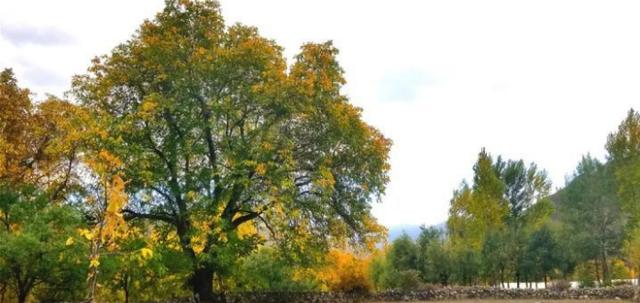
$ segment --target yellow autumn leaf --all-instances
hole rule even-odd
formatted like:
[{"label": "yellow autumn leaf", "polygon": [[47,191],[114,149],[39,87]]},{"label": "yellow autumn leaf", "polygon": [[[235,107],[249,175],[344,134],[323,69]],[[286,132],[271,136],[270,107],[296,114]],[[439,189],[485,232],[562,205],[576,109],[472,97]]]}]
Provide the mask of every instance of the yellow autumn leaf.
[{"label": "yellow autumn leaf", "polygon": [[186,193],[187,198],[191,201],[195,201],[197,197],[197,193],[194,191],[190,191]]},{"label": "yellow autumn leaf", "polygon": [[152,118],[155,111],[158,105],[158,104],[155,100],[151,99],[147,99],[141,104],[139,114],[143,119],[148,120]]},{"label": "yellow autumn leaf", "polygon": [[140,250],[140,255],[141,255],[143,259],[148,259],[152,257],[153,255],[153,251],[151,249],[147,248],[143,248],[141,249]]},{"label": "yellow autumn leaf", "polygon": [[204,241],[197,239],[192,238],[191,240],[191,244],[195,253],[198,254],[200,254],[204,249],[204,245],[205,245]]},{"label": "yellow autumn leaf", "polygon": [[200,56],[204,56],[206,53],[206,49],[202,47],[198,47],[196,51],[197,55]]},{"label": "yellow autumn leaf", "polygon": [[229,242],[228,241],[228,236],[225,234],[220,234],[219,236],[219,240],[223,243]]},{"label": "yellow autumn leaf", "polygon": [[9,228],[10,230],[16,232],[17,234],[20,230],[20,226],[16,223],[11,223],[9,226]]},{"label": "yellow autumn leaf", "polygon": [[[244,222],[238,226],[237,230],[237,234],[240,239],[242,239],[248,236],[250,236],[258,234],[258,231],[255,225],[252,221],[246,221],[248,222]],[[240,216],[242,216],[240,214],[236,214],[233,218],[234,220]]]},{"label": "yellow autumn leaf", "polygon": [[96,259],[92,259],[91,258],[89,267],[96,268],[100,265],[100,263],[97,258]]},{"label": "yellow autumn leaf", "polygon": [[88,240],[92,240],[94,237],[93,233],[87,229],[78,229],[78,233],[82,236]]},{"label": "yellow autumn leaf", "polygon": [[73,237],[70,237],[66,240],[65,245],[68,246],[75,244],[73,243],[75,242]]},{"label": "yellow autumn leaf", "polygon": [[266,174],[266,165],[263,163],[261,163],[256,166],[255,171],[258,175],[263,176]]},{"label": "yellow autumn leaf", "polygon": [[118,167],[122,165],[122,161],[117,157],[112,154],[106,150],[103,149],[98,153],[101,159],[111,166],[116,167]]}]

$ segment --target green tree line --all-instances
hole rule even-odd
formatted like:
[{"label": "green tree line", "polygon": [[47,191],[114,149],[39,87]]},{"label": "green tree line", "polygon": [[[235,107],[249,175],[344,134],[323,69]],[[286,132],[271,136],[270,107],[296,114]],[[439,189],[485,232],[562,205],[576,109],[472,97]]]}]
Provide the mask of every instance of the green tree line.
[{"label": "green tree line", "polygon": [[640,271],[639,264],[638,188],[640,175],[640,114],[631,109],[618,128],[609,135],[606,142],[607,157],[603,162],[589,155],[583,156],[564,186],[554,193],[550,193],[551,183],[546,173],[534,163],[528,165],[522,160],[506,160],[492,155],[482,148],[473,169],[474,174],[472,183],[464,181],[453,193],[446,230],[424,227],[416,240],[404,235],[390,244],[385,253],[373,261],[371,274],[377,289],[419,287],[425,283],[445,285],[485,285],[505,287],[532,287],[534,282],[544,282],[545,287],[550,280],[578,281],[581,287],[610,286],[617,280],[621,285],[625,279],[637,278]]}]

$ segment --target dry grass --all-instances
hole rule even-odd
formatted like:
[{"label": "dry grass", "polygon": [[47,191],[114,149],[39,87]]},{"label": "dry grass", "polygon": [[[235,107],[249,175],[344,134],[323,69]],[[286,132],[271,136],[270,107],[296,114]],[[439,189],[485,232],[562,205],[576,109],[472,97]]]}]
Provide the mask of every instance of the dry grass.
[{"label": "dry grass", "polygon": [[[573,300],[542,300],[526,299],[508,300],[486,299],[479,299],[475,300],[469,299],[462,300],[435,301],[425,301],[423,302],[436,303],[508,303],[512,302],[519,303],[576,303],[580,302],[597,303],[626,303],[632,301],[622,300]],[[370,302],[373,303],[392,303],[390,302]]]}]

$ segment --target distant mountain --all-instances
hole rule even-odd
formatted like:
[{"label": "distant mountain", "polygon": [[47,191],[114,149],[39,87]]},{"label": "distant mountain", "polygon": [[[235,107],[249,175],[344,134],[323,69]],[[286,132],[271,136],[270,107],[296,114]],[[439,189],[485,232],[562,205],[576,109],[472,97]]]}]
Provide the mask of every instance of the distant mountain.
[{"label": "distant mountain", "polygon": [[[399,237],[404,233],[408,234],[413,240],[417,239],[421,231],[420,225],[402,224],[404,225],[394,225],[388,227],[388,241],[391,242]],[[446,232],[446,221],[432,226],[433,226],[439,229],[444,232]]]},{"label": "distant mountain", "polygon": [[420,233],[420,225],[396,225],[394,226],[390,226],[388,232],[388,241],[390,242],[396,239],[402,235],[404,233],[408,234],[412,239],[416,239]]}]

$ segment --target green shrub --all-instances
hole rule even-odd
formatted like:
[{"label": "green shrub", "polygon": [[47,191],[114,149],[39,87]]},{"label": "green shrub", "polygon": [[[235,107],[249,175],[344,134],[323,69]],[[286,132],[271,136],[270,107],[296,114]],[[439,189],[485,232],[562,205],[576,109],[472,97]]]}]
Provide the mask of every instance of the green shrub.
[{"label": "green shrub", "polygon": [[579,288],[590,288],[595,286],[595,278],[594,274],[593,265],[591,262],[580,263],[576,268],[576,278],[579,283]]},{"label": "green shrub", "polygon": [[416,270],[406,270],[397,272],[397,280],[396,280],[398,284],[396,288],[406,291],[417,290],[422,286],[422,282],[420,278],[420,273]]},{"label": "green shrub", "polygon": [[234,276],[234,289],[241,291],[309,291],[318,289],[319,283],[313,273],[306,271],[303,267],[297,266],[284,258],[275,248],[269,247],[262,247],[257,251],[248,256],[241,259],[239,269]]}]

